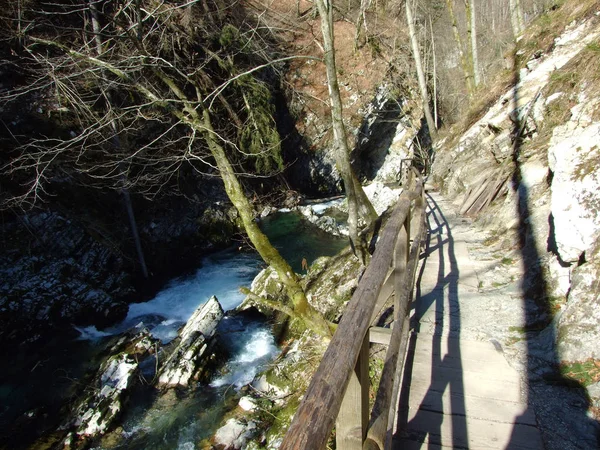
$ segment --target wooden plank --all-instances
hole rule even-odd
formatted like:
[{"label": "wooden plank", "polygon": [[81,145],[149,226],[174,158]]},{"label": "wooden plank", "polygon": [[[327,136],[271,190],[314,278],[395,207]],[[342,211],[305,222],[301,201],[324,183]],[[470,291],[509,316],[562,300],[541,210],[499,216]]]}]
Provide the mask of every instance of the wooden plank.
[{"label": "wooden plank", "polygon": [[394,265],[393,276],[395,297],[394,314],[394,321],[403,320],[407,310],[408,304],[408,297],[403,291],[406,286],[407,277],[406,273],[407,261],[409,254],[408,230],[406,228],[406,220],[403,226],[400,230],[394,254]]},{"label": "wooden plank", "polygon": [[506,361],[488,357],[488,360],[474,359],[466,359],[462,353],[460,357],[446,353],[442,355],[438,352],[434,352],[432,348],[417,347],[409,350],[408,353],[416,363],[430,364],[436,369],[441,370],[448,368],[463,370],[466,368],[471,372],[495,377],[494,374],[505,373],[510,367]]},{"label": "wooden plank", "polygon": [[392,328],[374,327],[370,327],[369,332],[369,342],[373,343],[385,345],[389,345],[392,334]]},{"label": "wooden plank", "polygon": [[[375,253],[347,307],[332,339],[296,413],[280,447],[283,450],[300,449],[315,450],[324,448],[328,439],[339,411],[343,396],[358,358],[364,338],[370,324],[368,319],[372,316],[377,297],[388,273],[392,257],[392,251],[400,228],[409,213],[411,198],[416,194],[406,192],[401,195],[391,217],[385,227]],[[418,183],[417,194],[422,196],[422,183]]]},{"label": "wooden plank", "polygon": [[385,305],[394,292],[393,273],[393,268],[390,268],[389,272],[385,281],[381,288],[380,292],[377,299],[376,304],[369,323],[373,324],[379,315],[382,311]]},{"label": "wooden plank", "polygon": [[399,358],[394,377],[394,382],[391,400],[391,404],[388,413],[387,428],[383,450],[392,450],[393,440],[393,436],[396,424],[397,410],[399,404],[400,396],[401,384],[404,374],[404,365],[406,360],[405,356],[409,340],[409,326],[410,320],[408,314],[404,320],[405,320],[400,349],[398,358]]},{"label": "wooden plank", "polygon": [[406,316],[399,321],[395,321],[383,368],[379,386],[372,412],[364,448],[366,450],[379,450],[384,448],[388,427],[389,412],[392,400],[397,365],[400,357],[400,363],[402,363],[404,355],[402,348],[406,346],[407,338],[408,321]]},{"label": "wooden plank", "polygon": [[423,364],[414,364],[412,368],[412,375],[411,386],[421,390],[425,389],[437,392],[443,392],[448,389],[454,394],[467,395],[516,402],[521,402],[522,397],[519,383],[513,381],[499,380],[487,380],[480,374],[447,369],[442,371],[432,371],[431,365]]},{"label": "wooden plank", "polygon": [[[453,448],[451,447],[443,447],[439,445],[433,444],[426,442],[419,442],[414,440],[406,439],[394,439],[393,449],[404,450],[441,450],[445,448]],[[472,448],[471,448],[471,450],[476,450]]]},{"label": "wooden plank", "polygon": [[[394,438],[393,450],[435,450],[454,449],[453,445],[445,446],[440,445],[431,443],[427,438],[423,438],[423,442],[406,438]],[[470,446],[468,450],[487,450],[487,448],[480,447],[476,446]]]},{"label": "wooden plank", "polygon": [[485,179],[479,186],[476,191],[469,190],[469,194],[464,200],[459,210],[459,214],[463,215],[484,192],[488,185],[489,185],[490,181],[489,179]]},{"label": "wooden plank", "polygon": [[463,416],[451,416],[429,411],[418,410],[409,420],[407,430],[401,433],[402,437],[417,440],[422,440],[426,438],[429,443],[457,448],[508,449],[544,449],[539,432],[535,427],[519,424],[511,424],[475,419]]},{"label": "wooden plank", "polygon": [[[370,426],[365,443],[364,450],[379,450],[390,447],[391,439],[402,371],[408,340],[408,319],[409,305],[411,301],[420,245],[421,232],[417,230],[416,238],[408,252],[408,239],[410,235],[409,224],[405,222],[403,229],[405,233],[401,231],[396,249],[394,269],[396,274],[395,279],[395,288],[396,296],[394,328],[387,355],[371,417]],[[418,218],[417,222],[420,226],[424,223],[422,219],[424,215],[423,202],[417,200],[414,212]]]},{"label": "wooden plank", "polygon": [[355,368],[353,375],[352,375],[345,393],[336,422],[336,447],[341,449],[356,450],[361,450],[364,438],[366,435],[369,417],[369,338],[365,337]]},{"label": "wooden plank", "polygon": [[410,388],[409,408],[420,409],[442,413],[448,415],[452,414],[465,415],[471,418],[507,423],[518,423],[533,426],[537,426],[535,416],[525,403],[508,401],[503,399],[482,398],[473,396],[461,396],[457,394],[453,394],[447,389],[443,392],[434,392],[423,386],[413,385]]},{"label": "wooden plank", "polygon": [[460,339],[452,336],[431,334],[422,332],[417,337],[415,349],[420,350],[430,349],[434,354],[443,356],[457,354],[463,359],[470,359],[482,361],[504,361],[507,367],[510,367],[506,361],[502,353],[501,344],[488,341],[480,341]]}]

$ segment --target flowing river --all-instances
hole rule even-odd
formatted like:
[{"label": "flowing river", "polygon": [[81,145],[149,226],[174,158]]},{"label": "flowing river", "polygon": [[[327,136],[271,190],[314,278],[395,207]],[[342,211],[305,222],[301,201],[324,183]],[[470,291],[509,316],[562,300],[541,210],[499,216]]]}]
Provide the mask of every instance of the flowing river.
[{"label": "flowing river", "polygon": [[[206,384],[194,386],[187,391],[171,390],[167,395],[158,396],[152,388],[138,389],[133,393],[122,419],[120,428],[102,441],[96,449],[190,449],[202,448],[201,441],[210,437],[226,413],[236,406],[242,388],[253,380],[256,374],[278,354],[279,350],[267,324],[262,318],[240,315],[224,318],[217,331],[220,344],[229,356],[225,370]],[[120,324],[108,330],[98,331],[93,328],[82,329],[78,344],[81,357],[87,354],[95,355],[113,337],[143,321],[155,337],[166,343],[175,338],[178,330],[199,306],[215,294],[225,311],[236,308],[244,298],[237,288],[249,285],[264,265],[256,254],[229,249],[204,258],[199,269],[192,273],[172,280],[150,301],[131,305],[126,319]],[[335,255],[347,242],[326,234],[305,220],[298,213],[278,213],[264,219],[261,226],[273,243],[297,272],[301,271],[301,258],[306,258],[309,264],[317,257]],[[79,367],[71,359],[71,373],[82,374],[87,366],[82,362]],[[146,372],[142,366],[142,376],[153,377],[154,367],[148,367]],[[32,397],[32,393],[26,391],[27,387],[21,386],[23,396]]]}]

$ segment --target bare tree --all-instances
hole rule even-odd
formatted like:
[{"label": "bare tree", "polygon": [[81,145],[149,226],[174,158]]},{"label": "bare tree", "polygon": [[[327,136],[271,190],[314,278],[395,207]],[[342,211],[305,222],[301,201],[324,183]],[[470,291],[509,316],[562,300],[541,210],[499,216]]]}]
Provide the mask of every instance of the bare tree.
[{"label": "bare tree", "polygon": [[[87,4],[64,6],[48,3],[29,11],[30,28],[22,37],[22,52],[31,64],[30,82],[5,96],[4,101],[16,101],[33,92],[42,93],[56,92],[71,117],[76,119],[68,137],[33,139],[22,145],[3,168],[4,172],[28,174],[31,180],[24,192],[11,200],[35,198],[51,178],[52,171],[68,170],[85,175],[107,186],[149,186],[168,182],[182,164],[189,163],[195,170],[222,178],[228,196],[238,212],[245,231],[263,260],[275,270],[286,289],[289,304],[279,303],[270,305],[289,314],[320,335],[331,336],[330,324],[310,305],[295,273],[258,227],[253,208],[239,179],[249,165],[267,168],[278,160],[278,138],[272,121],[269,91],[261,80],[252,75],[260,71],[246,55],[263,55],[264,51],[247,37],[251,35],[256,39],[257,27],[245,34],[236,26],[221,22],[226,12],[220,8],[212,9],[205,3],[188,2],[156,3],[140,1],[121,4],[103,3],[104,8],[99,14],[104,26],[94,34],[102,34],[101,51],[87,42],[84,23]],[[105,143],[116,135],[141,144],[107,148]],[[217,76],[225,80],[217,89],[213,80]],[[124,167],[129,168],[129,175],[125,181],[122,176]],[[61,10],[62,16],[49,14],[54,9]],[[110,101],[104,93],[111,90]],[[269,62],[258,67],[269,67]]]},{"label": "bare tree", "polygon": [[364,265],[368,258],[366,247],[359,237],[359,221],[362,220],[364,224],[368,225],[377,218],[377,213],[370,202],[352,168],[350,161],[350,150],[348,144],[345,126],[343,120],[343,111],[337,76],[335,56],[333,21],[333,7],[332,0],[315,0],[321,19],[321,27],[323,39],[324,58],[326,67],[329,93],[331,106],[331,112],[336,164],[344,182],[344,187],[348,205],[349,214],[348,221],[350,238],[353,245],[359,252],[359,257]]},{"label": "bare tree", "polygon": [[469,59],[472,72],[474,87],[477,87],[480,83],[479,61],[477,43],[477,31],[476,12],[475,8],[476,0],[465,0],[465,8],[467,19],[467,33],[469,38],[468,40],[470,45],[469,52]]},{"label": "bare tree", "polygon": [[412,9],[410,5],[410,0],[406,0],[405,4],[407,20],[408,24],[412,50],[414,58],[422,101],[425,117],[428,125],[430,136],[435,139],[437,133],[437,127],[431,112],[428,90],[420,54],[419,45],[415,30]]},{"label": "bare tree", "polygon": [[365,41],[369,40],[368,39],[368,30],[366,18],[366,11],[370,4],[372,0],[361,0],[360,5],[359,13],[356,21],[355,30],[355,50],[360,48],[361,44],[360,45],[361,37],[361,32],[364,27]]},{"label": "bare tree", "polygon": [[458,26],[455,10],[455,0],[445,0],[446,2],[448,12],[450,16],[453,33],[459,55],[464,77],[467,90],[469,97],[472,97],[474,93],[473,81],[471,68],[470,68],[465,54],[462,40]]},{"label": "bare tree", "polygon": [[[122,191],[123,199],[127,212],[131,230],[139,262],[143,277],[147,279],[149,275],[135,216],[130,193],[127,187],[123,187]],[[88,7],[90,12],[93,35],[96,46],[96,56],[101,56],[103,52],[102,31],[100,25],[96,3],[92,0],[88,0]],[[113,117],[110,121],[113,134],[111,141],[117,151],[121,151],[121,141],[119,137],[118,126],[117,122]],[[112,104],[110,91],[105,91],[106,98],[109,105]],[[124,171],[121,177],[125,178],[126,175]]]},{"label": "bare tree", "polygon": [[515,39],[521,34],[524,28],[524,23],[523,12],[520,0],[509,0],[510,15],[513,32]]}]

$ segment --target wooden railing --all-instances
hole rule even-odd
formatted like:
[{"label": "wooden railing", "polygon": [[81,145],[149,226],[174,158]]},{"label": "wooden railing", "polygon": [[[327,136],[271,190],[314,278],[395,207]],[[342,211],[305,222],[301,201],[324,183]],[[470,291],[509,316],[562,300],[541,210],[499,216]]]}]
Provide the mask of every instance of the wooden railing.
[{"label": "wooden railing", "polygon": [[[319,450],[325,447],[335,425],[337,450],[371,450],[391,448],[391,434],[395,416],[399,385],[408,337],[408,316],[424,228],[425,208],[423,183],[419,174],[413,169],[416,181],[409,183],[413,188],[402,193],[377,243],[372,259],[346,309],[336,331],[308,388],[304,398],[285,436],[280,450]],[[369,346],[371,342],[386,344],[388,348],[374,405],[369,413]],[[395,292],[394,321],[391,328],[372,327],[372,323],[393,292]],[[411,235],[411,221],[417,225]]]}]

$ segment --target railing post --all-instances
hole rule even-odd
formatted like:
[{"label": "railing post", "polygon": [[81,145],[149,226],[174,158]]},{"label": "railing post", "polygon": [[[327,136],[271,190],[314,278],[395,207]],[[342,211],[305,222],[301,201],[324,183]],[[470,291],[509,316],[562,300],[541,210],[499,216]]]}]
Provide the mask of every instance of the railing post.
[{"label": "railing post", "polygon": [[407,263],[408,263],[410,256],[410,251],[411,229],[411,217],[414,212],[416,208],[416,203],[414,208],[409,209],[409,213],[407,215],[405,220],[404,227],[406,234],[407,241],[406,256],[405,258]]},{"label": "railing post", "polygon": [[[398,295],[402,288],[405,281],[405,273],[408,260],[407,258],[410,252],[409,249],[409,234],[406,221],[399,231],[398,239],[396,243],[394,258],[394,287],[395,295],[394,316],[394,320],[399,320],[402,315],[402,309],[399,303],[400,299],[399,295]],[[409,220],[410,212],[407,216],[406,220]]]},{"label": "railing post", "polygon": [[370,382],[369,377],[369,334],[367,330],[359,355],[357,362],[344,396],[336,422],[336,448],[347,450],[361,450],[366,433],[369,419],[369,386]]}]

